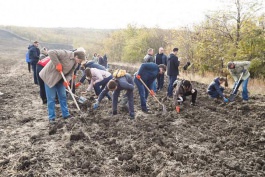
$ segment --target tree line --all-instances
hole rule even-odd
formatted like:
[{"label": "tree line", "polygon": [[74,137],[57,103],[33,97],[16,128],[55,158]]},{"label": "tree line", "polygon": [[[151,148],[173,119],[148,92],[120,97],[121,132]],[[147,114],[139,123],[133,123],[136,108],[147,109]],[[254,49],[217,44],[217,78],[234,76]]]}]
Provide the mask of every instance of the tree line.
[{"label": "tree line", "polygon": [[262,6],[259,0],[234,0],[226,10],[215,11],[207,14],[205,20],[199,24],[188,27],[184,27],[177,29],[162,29],[159,27],[154,28],[138,27],[130,23],[126,29],[114,30],[108,30],[77,28],[37,28],[8,26],[3,28],[10,30],[22,36],[33,40],[37,40],[45,42],[64,43],[73,45],[75,47],[83,46],[92,58],[93,53],[107,54],[110,61],[135,63],[136,62],[141,63],[145,55],[148,48],[154,48],[156,53],[159,47],[163,47],[168,55],[174,47],[179,47],[179,56],[183,65],[189,60],[193,65],[193,70],[202,74],[206,72],[217,72],[222,73],[226,72],[225,65],[228,61],[246,60],[251,61],[250,71],[252,77],[265,79],[265,12],[261,13]]}]

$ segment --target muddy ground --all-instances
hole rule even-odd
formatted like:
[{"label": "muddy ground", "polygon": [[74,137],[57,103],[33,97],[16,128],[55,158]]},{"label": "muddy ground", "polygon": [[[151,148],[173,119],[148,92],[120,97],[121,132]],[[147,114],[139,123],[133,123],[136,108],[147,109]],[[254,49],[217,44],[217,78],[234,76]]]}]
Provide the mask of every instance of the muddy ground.
[{"label": "muddy ground", "polygon": [[[2,57],[0,62],[0,91],[4,93],[0,98],[0,176],[96,176],[157,176],[161,177],[172,176],[195,177],[210,176],[248,176],[265,176],[265,96],[257,95],[251,95],[249,102],[243,103],[239,97],[235,102],[226,104],[209,100],[205,92],[206,86],[196,82],[192,82],[199,92],[197,106],[191,107],[188,103],[182,107],[179,114],[172,108],[170,99],[164,102],[169,112],[162,116],[161,107],[150,98],[148,102],[153,114],[145,114],[140,111],[140,104],[137,89],[135,89],[135,102],[136,116],[135,120],[129,120],[128,114],[122,110],[119,110],[119,115],[111,116],[111,104],[108,100],[104,100],[99,109],[95,111],[89,109],[80,114],[76,109],[73,102],[69,100],[69,109],[74,118],[66,121],[62,120],[60,109],[57,104],[57,124],[49,127],[46,107],[39,98],[37,86],[33,84],[32,73],[28,73],[24,58],[23,49],[14,49],[22,52],[14,57]],[[165,96],[165,90],[157,95],[161,101]],[[87,98],[94,96],[88,93]],[[77,93],[82,91],[83,86]],[[13,55],[14,51],[9,53]]]}]

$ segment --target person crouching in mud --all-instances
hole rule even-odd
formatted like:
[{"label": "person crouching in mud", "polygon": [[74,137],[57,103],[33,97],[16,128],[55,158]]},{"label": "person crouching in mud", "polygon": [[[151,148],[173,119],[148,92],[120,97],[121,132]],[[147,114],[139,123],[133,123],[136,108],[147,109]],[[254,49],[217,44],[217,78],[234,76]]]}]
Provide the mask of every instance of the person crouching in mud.
[{"label": "person crouching in mud", "polygon": [[186,80],[175,80],[173,84],[174,89],[173,92],[173,97],[175,105],[176,106],[182,103],[186,100],[186,96],[192,95],[191,100],[191,101],[190,105],[194,106],[196,102],[197,92],[197,90],[192,88],[192,85],[190,81]]}]

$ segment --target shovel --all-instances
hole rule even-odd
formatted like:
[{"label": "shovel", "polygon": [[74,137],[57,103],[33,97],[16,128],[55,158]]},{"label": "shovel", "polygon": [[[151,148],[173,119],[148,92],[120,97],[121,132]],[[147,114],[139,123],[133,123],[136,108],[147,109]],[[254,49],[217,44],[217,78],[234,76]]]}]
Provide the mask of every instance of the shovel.
[{"label": "shovel", "polygon": [[231,94],[230,93],[229,101],[232,102],[234,101],[236,96],[237,96],[237,92],[239,88],[240,84],[241,86],[242,81],[243,80],[241,80],[244,73],[245,72],[242,72],[238,81],[237,82],[237,83],[234,88]]},{"label": "shovel", "polygon": [[[87,100],[85,97],[81,96],[80,97],[74,94],[73,94],[77,99],[78,97],[78,102],[82,104],[86,102]],[[70,93],[69,90],[66,89],[67,92]]]},{"label": "shovel", "polygon": [[[78,105],[76,100],[68,84],[67,87],[67,88],[73,99],[75,103],[78,110],[80,111],[79,105]],[[61,75],[65,83],[66,81],[67,83],[67,81],[63,73],[64,72],[60,72]]]},{"label": "shovel", "polygon": [[[163,114],[165,114],[167,112],[166,109],[165,105],[160,102],[157,98],[157,96],[156,98],[153,94],[153,98],[163,107]],[[141,82],[149,92],[150,94],[151,92],[151,91],[143,81],[140,77],[139,79]]]}]

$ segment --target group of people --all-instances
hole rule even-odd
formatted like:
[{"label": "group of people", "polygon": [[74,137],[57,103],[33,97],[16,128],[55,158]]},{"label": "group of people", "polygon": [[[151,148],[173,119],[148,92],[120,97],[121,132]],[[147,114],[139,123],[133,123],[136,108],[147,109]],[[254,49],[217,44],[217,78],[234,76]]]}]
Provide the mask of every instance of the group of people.
[{"label": "group of people", "polygon": [[[194,106],[196,104],[197,90],[193,88],[191,82],[187,80],[178,80],[180,62],[177,56],[178,48],[173,49],[169,56],[164,55],[164,49],[160,46],[158,53],[154,56],[154,50],[150,48],[147,52],[139,69],[133,76],[121,69],[116,70],[112,73],[108,72],[108,64],[100,64],[100,56],[95,53],[91,61],[86,61],[86,54],[83,48],[71,51],[67,50],[48,50],[44,48],[38,52],[38,42],[29,47],[29,59],[34,75],[34,84],[36,76],[36,82],[40,87],[40,95],[45,105],[47,102],[49,120],[51,123],[55,122],[56,115],[55,112],[55,101],[57,96],[58,98],[64,120],[72,116],[69,113],[67,105],[66,88],[73,84],[73,92],[87,79],[88,83],[87,91],[94,91],[97,97],[93,106],[94,110],[99,107],[103,98],[106,97],[112,101],[112,114],[115,115],[118,113],[118,99],[121,97],[120,102],[122,107],[128,110],[130,118],[134,119],[135,115],[134,106],[134,84],[137,86],[140,99],[141,110],[146,113],[149,113],[147,102],[148,95],[154,96],[164,89],[164,75],[167,71],[169,82],[167,89],[167,96],[169,99],[173,98],[176,105],[181,104],[185,101],[187,96],[191,95],[191,105]],[[249,62],[228,62],[228,68],[235,80],[239,82],[240,73],[242,73],[243,87],[243,100],[247,101],[248,97],[247,86],[249,74],[247,70],[249,66]],[[222,77],[218,77],[210,84],[207,91],[210,97],[215,98],[222,97],[226,103],[228,100],[223,93],[224,89],[221,85],[226,79]],[[83,71],[83,75],[79,81],[75,84],[76,73],[79,69]],[[189,61],[183,68],[186,70],[190,66]],[[121,96],[120,95],[123,89],[126,92]],[[111,90],[112,96],[108,95]],[[108,57],[104,55],[103,59]],[[63,78],[65,75],[65,81]]]}]

